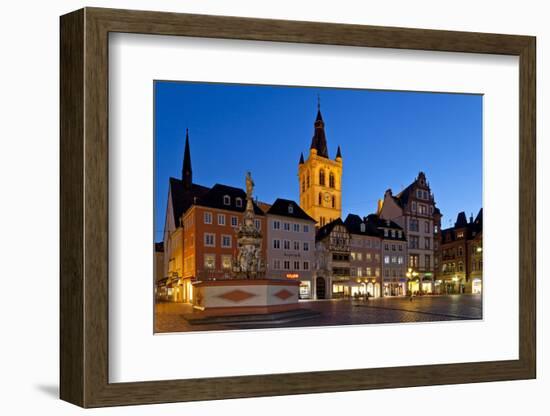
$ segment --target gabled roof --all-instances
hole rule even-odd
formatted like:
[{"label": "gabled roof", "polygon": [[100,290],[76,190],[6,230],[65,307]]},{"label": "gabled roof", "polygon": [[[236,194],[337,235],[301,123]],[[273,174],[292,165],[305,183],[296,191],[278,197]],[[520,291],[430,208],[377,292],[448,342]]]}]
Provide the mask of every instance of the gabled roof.
[{"label": "gabled roof", "polygon": [[404,207],[408,204],[409,199],[415,185],[416,181],[409,185],[400,192],[397,195],[393,196],[394,200],[398,203],[399,206]]},{"label": "gabled roof", "polygon": [[[371,222],[361,218],[359,215],[353,214],[349,214],[346,218],[344,222],[348,230],[351,234],[380,237],[380,233],[376,225]],[[364,224],[364,228],[362,231],[361,225]]]},{"label": "gabled roof", "polygon": [[[239,212],[244,212],[246,207],[246,195],[245,191],[239,188],[229,186],[221,184],[215,184],[211,189],[206,192],[196,201],[196,205]],[[266,214],[259,208],[257,204],[253,202],[254,210],[254,214],[262,216]],[[229,196],[229,203],[228,205],[224,203],[224,196]],[[241,198],[241,206],[237,206],[237,199]]]},{"label": "gabled roof", "polygon": [[453,242],[457,240],[457,229],[466,229],[465,235],[465,239],[469,240],[473,238],[478,233],[482,232],[482,215],[483,209],[481,208],[476,217],[474,221],[467,222],[464,224],[466,217],[464,212],[459,213],[457,217],[457,221],[455,222],[455,226],[444,229],[441,230],[442,244]]},{"label": "gabled roof", "polygon": [[267,213],[271,206],[272,205],[265,202],[260,201],[256,201],[256,203],[264,213]]},{"label": "gabled roof", "polygon": [[322,240],[326,237],[331,233],[335,226],[340,225],[341,225],[347,228],[341,218],[338,218],[318,229],[316,233],[316,241]]},{"label": "gabled roof", "polygon": [[192,184],[191,189],[187,190],[185,188],[182,180],[171,177],[169,180],[170,191],[172,200],[172,209],[174,217],[174,222],[177,228],[179,224],[179,219],[183,214],[194,202],[196,198],[199,198],[209,191],[209,188],[196,184]]},{"label": "gabled roof", "polygon": [[267,212],[267,214],[274,215],[289,217],[303,220],[307,220],[315,223],[316,221],[312,218],[304,211],[300,207],[295,201],[290,200],[286,199],[278,198],[271,206]]}]

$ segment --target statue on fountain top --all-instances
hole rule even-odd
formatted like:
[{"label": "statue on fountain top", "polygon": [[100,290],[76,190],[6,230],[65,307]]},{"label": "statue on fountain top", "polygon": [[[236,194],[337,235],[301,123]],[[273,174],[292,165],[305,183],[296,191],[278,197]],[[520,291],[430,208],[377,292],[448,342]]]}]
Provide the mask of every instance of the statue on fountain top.
[{"label": "statue on fountain top", "polygon": [[247,200],[243,223],[239,228],[237,234],[238,255],[234,267],[234,275],[241,278],[252,279],[257,278],[265,271],[261,254],[261,247],[262,235],[255,225],[255,217],[253,199],[254,184],[250,172],[247,172],[245,180],[246,184],[246,194]]}]

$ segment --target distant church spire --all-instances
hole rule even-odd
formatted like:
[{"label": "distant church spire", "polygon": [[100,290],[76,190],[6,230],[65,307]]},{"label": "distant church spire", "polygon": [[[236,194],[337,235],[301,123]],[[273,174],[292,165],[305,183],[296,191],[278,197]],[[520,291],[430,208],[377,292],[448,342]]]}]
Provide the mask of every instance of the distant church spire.
[{"label": "distant church spire", "polygon": [[192,186],[192,170],[190,150],[189,143],[189,133],[187,128],[186,130],[185,149],[184,153],[184,157],[182,171],[182,180],[185,190],[190,190]]},{"label": "distant church spire", "polygon": [[317,155],[328,158],[328,150],[325,132],[324,129],[324,122],[321,114],[320,107],[320,98],[318,95],[318,104],[317,102],[318,111],[316,119],[314,123],[314,133],[311,144],[310,148],[317,150]]}]

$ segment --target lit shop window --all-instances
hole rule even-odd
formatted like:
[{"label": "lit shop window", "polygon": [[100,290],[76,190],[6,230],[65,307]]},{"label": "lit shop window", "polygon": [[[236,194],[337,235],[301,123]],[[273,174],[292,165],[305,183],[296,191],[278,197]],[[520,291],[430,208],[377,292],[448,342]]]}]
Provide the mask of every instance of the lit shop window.
[{"label": "lit shop window", "polygon": [[204,259],[204,268],[207,269],[211,270],[215,268],[215,255],[213,254],[205,254]]},{"label": "lit shop window", "polygon": [[232,260],[231,256],[225,255],[223,256],[222,257],[222,268],[225,270],[231,269],[232,261]]}]

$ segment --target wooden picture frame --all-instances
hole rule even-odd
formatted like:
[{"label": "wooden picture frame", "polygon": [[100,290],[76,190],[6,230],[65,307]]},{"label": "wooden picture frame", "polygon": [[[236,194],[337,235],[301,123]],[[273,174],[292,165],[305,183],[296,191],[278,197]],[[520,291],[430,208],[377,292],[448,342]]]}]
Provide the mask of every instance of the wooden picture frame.
[{"label": "wooden picture frame", "polygon": [[[85,8],[63,16],[60,20],[61,109],[61,150],[60,337],[60,395],[62,399],[83,407],[94,407],[327,392],[525,379],[536,378],[536,187],[535,98],[536,42],[535,37],[508,35],[428,30],[184,14],[91,8]],[[108,35],[114,32],[337,45],[510,55],[518,56],[520,69],[519,92],[520,145],[519,218],[519,359],[515,360],[298,373],[123,383],[109,383],[108,372],[108,67]]]}]

